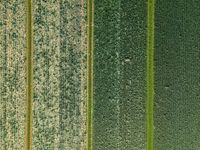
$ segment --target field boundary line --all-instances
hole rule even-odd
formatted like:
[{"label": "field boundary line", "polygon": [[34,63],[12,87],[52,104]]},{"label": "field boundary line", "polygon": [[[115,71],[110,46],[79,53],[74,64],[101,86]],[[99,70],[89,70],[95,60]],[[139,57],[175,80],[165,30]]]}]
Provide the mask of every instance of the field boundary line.
[{"label": "field boundary line", "polygon": [[87,0],[87,150],[93,150],[93,113],[93,70],[94,52],[94,0]]},{"label": "field boundary line", "polygon": [[26,86],[27,89],[26,94],[26,119],[25,144],[25,150],[32,150],[32,111],[33,93],[33,44],[32,19],[32,0],[26,0],[26,41],[27,39],[26,45],[27,43],[26,48]]},{"label": "field boundary line", "polygon": [[154,117],[153,113],[154,99],[154,22],[155,4],[155,0],[148,0],[148,4],[147,27],[147,94],[146,113],[146,149],[149,150],[154,150]]}]

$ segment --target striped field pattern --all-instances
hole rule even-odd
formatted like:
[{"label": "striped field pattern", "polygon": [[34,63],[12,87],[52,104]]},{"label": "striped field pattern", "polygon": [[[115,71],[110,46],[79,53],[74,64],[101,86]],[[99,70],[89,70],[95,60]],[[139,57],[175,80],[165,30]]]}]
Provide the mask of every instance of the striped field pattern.
[{"label": "striped field pattern", "polygon": [[25,55],[26,43],[25,12],[25,7],[24,9],[25,2],[22,0],[16,1],[1,1],[0,4],[0,65],[0,150],[12,150],[19,149],[19,150],[23,149],[25,142],[25,127],[26,105],[26,70]]},{"label": "striped field pattern", "polygon": [[[33,84],[32,88],[33,92],[32,115],[32,132],[29,134],[32,134],[31,147],[27,146],[27,149],[43,150],[56,149],[86,149],[86,55],[86,2],[83,0],[41,1],[32,1],[32,24],[33,28],[31,37],[33,41]],[[0,25],[1,36],[0,47],[0,79],[1,95],[0,111],[1,116],[0,129],[1,129],[0,136],[0,149],[7,150],[17,149],[22,150],[27,143],[25,143],[26,99],[26,54],[26,33],[28,26],[26,29],[26,1],[22,0],[13,2],[5,1],[0,3],[1,20]]]},{"label": "striped field pattern", "polygon": [[0,150],[200,150],[200,43],[200,0],[194,0],[165,0],[41,0],[0,0]]},{"label": "striped field pattern", "polygon": [[33,111],[33,149],[40,149],[44,150],[55,149],[85,149],[86,140],[86,97],[85,93],[86,87],[86,47],[85,42],[86,42],[85,7],[86,6],[84,1],[76,0],[66,0],[60,1],[50,1],[44,2],[36,0],[33,6],[34,30],[34,88]]}]

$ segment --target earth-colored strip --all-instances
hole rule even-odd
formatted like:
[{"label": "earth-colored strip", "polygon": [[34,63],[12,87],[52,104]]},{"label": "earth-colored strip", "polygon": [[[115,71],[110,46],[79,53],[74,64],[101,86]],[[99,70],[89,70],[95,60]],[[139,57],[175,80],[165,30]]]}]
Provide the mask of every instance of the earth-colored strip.
[{"label": "earth-colored strip", "polygon": [[148,0],[148,17],[147,36],[147,96],[146,115],[146,146],[147,150],[153,150],[154,148],[154,131],[153,114],[154,96],[154,2],[155,4],[154,0]]},{"label": "earth-colored strip", "polygon": [[27,84],[27,102],[26,108],[27,106],[26,119],[26,136],[25,149],[27,150],[31,150],[32,148],[32,111],[33,93],[33,49],[32,24],[32,0],[27,0],[26,5],[26,11],[27,15],[26,24],[26,28],[27,46],[26,54],[27,58],[26,57],[27,65],[27,70],[26,74]]},{"label": "earth-colored strip", "polygon": [[92,150],[93,148],[92,138],[93,138],[92,134],[93,130],[93,124],[92,126],[93,120],[93,61],[94,41],[94,0],[87,0],[87,148],[88,150]]}]

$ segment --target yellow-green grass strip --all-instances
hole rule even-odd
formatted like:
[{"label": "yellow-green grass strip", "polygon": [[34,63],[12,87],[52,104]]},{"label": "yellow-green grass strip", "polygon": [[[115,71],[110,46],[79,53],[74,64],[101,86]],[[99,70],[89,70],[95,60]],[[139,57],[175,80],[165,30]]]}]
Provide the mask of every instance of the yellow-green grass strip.
[{"label": "yellow-green grass strip", "polygon": [[94,52],[94,0],[87,0],[87,150],[92,150],[93,148],[93,144],[92,140],[93,136],[93,99],[93,70]]},{"label": "yellow-green grass strip", "polygon": [[32,0],[26,0],[26,38],[27,42],[26,51],[26,61],[27,65],[26,78],[27,95],[26,102],[26,130],[25,135],[26,133],[25,140],[25,149],[27,150],[31,150],[32,148],[32,109],[33,89],[32,85],[33,81],[33,49],[32,24]]},{"label": "yellow-green grass strip", "polygon": [[155,5],[155,1],[153,0],[148,0],[148,16],[147,35],[147,96],[146,115],[146,149],[149,150],[153,150],[154,148],[154,124],[153,117],[154,93],[154,17]]}]

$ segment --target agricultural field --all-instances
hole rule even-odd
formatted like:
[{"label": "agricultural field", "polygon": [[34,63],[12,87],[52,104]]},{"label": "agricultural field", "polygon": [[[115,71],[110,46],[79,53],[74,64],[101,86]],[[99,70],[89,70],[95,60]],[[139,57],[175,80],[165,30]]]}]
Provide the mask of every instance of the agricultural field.
[{"label": "agricultural field", "polygon": [[[57,1],[32,1],[32,29],[33,55],[32,59],[33,63],[33,72],[32,89],[33,93],[32,102],[32,110],[31,135],[32,149],[36,150],[65,149],[79,149],[83,150],[86,149],[86,55],[86,1],[73,0]],[[0,4],[1,19],[0,20],[0,39],[0,69],[1,99],[0,108],[1,115],[0,126],[0,149],[7,150],[17,149],[22,150],[27,143],[25,143],[26,117],[26,110],[28,106],[26,100],[26,69],[27,65],[26,60],[26,33],[27,29],[26,18],[26,1],[22,0],[13,2],[6,1]]]},{"label": "agricultural field", "polygon": [[156,4],[155,25],[155,108],[154,114],[155,136],[155,150],[163,150],[167,149],[172,150],[198,150],[200,147],[200,107],[200,46],[199,42],[200,36],[200,1],[193,0],[193,1],[182,1],[177,0],[171,1],[165,1],[157,0]]},{"label": "agricultural field", "polygon": [[143,1],[133,1],[127,2],[124,0],[121,1],[115,0],[110,1],[104,0],[99,1],[95,0],[94,23],[94,39],[95,43],[94,52],[94,125],[94,150],[145,150],[145,117],[146,85],[146,22],[147,24],[146,15],[147,12],[146,5]]},{"label": "agricultural field", "polygon": [[0,0],[0,150],[126,150],[196,150],[200,149],[200,47],[199,41],[200,37],[200,1],[196,0],[187,1],[179,0],[168,1],[154,0],[71,0]]},{"label": "agricultural field", "polygon": [[26,86],[25,82],[26,78],[25,54],[26,43],[25,13],[20,13],[24,11],[24,0],[18,1],[0,1],[0,62],[0,150],[22,150],[24,146],[25,142],[25,129],[26,107]]},{"label": "agricultural field", "polygon": [[76,0],[70,0],[60,1],[49,1],[48,2],[36,1],[33,6],[34,10],[33,11],[34,27],[33,31],[34,37],[34,55],[33,59],[34,69],[33,89],[34,93],[33,104],[33,149],[49,150],[50,149],[67,149],[71,150],[80,149],[85,149],[86,143],[86,23],[85,17],[86,13],[85,8],[86,6],[84,1]]}]

